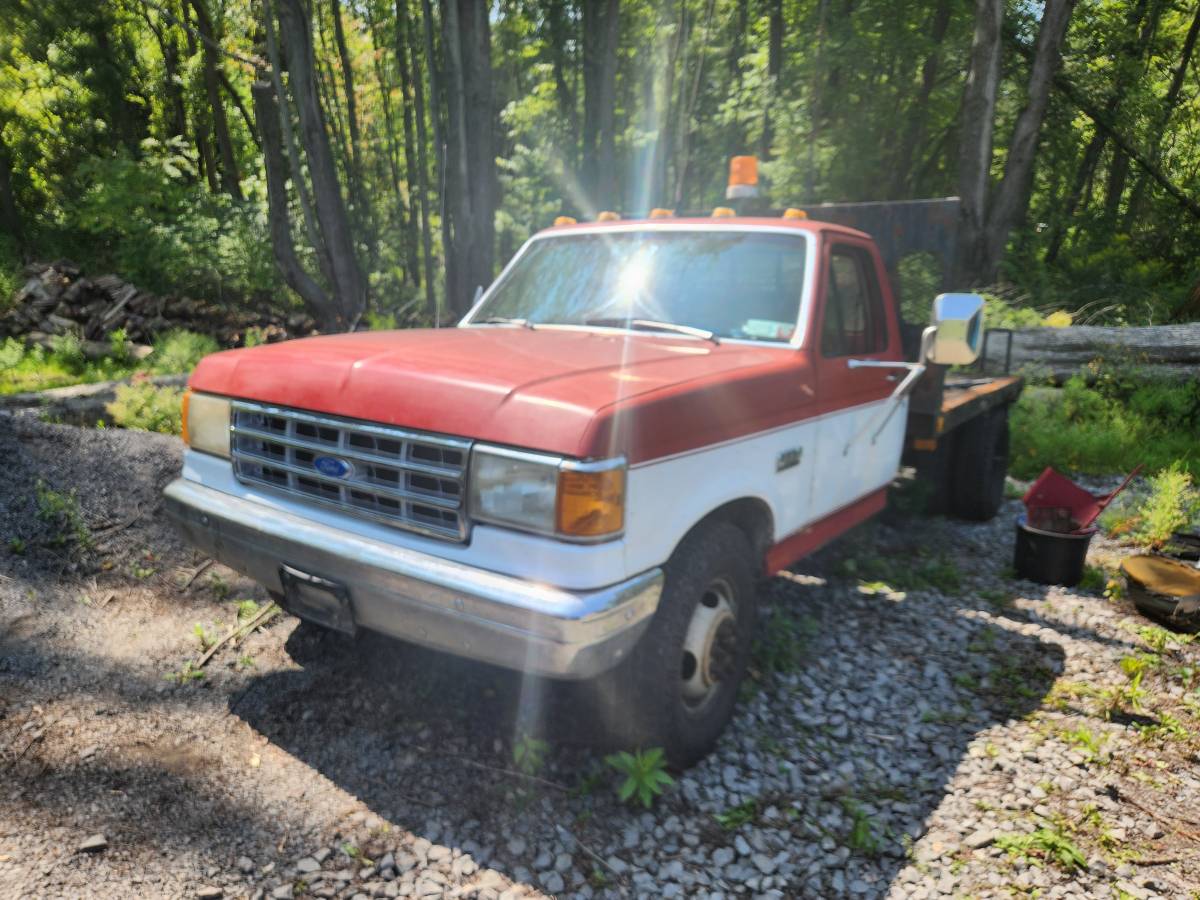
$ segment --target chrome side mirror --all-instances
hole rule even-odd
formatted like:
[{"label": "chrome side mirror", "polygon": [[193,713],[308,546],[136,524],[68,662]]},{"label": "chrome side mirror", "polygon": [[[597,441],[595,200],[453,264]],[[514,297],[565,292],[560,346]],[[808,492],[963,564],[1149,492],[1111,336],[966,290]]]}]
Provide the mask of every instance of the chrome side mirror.
[{"label": "chrome side mirror", "polygon": [[984,298],[978,294],[966,293],[939,294],[935,299],[933,309],[933,319],[935,331],[930,341],[926,342],[926,357],[929,362],[940,365],[966,365],[974,362],[978,357],[982,347]]}]

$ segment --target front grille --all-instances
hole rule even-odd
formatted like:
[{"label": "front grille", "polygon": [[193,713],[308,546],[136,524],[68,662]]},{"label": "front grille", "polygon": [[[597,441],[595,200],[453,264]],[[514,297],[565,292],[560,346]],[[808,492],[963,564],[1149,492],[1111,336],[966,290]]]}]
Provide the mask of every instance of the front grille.
[{"label": "front grille", "polygon": [[235,475],[241,482],[259,485],[335,507],[349,513],[429,535],[460,541],[466,539],[465,490],[470,441],[234,400],[231,433],[231,451]]}]

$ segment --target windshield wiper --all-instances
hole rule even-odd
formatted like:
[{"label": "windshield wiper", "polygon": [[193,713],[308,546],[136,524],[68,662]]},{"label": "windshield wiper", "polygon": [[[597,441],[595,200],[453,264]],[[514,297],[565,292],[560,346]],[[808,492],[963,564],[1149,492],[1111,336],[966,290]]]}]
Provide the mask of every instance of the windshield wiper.
[{"label": "windshield wiper", "polygon": [[513,325],[533,330],[534,326],[532,322],[525,318],[508,317],[500,316],[490,316],[473,322],[470,324],[502,324]]},{"label": "windshield wiper", "polygon": [[699,338],[719,344],[719,339],[713,331],[666,321],[642,319],[632,319],[628,320],[617,317],[593,318],[585,320],[585,324],[606,327],[625,327],[637,330],[657,331],[670,332]]}]

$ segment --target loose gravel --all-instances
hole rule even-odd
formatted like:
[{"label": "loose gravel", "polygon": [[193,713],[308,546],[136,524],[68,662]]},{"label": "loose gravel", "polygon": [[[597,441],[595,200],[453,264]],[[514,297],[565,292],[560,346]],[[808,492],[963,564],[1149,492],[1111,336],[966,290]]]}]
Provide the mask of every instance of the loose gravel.
[{"label": "loose gravel", "polygon": [[[649,811],[617,802],[617,776],[586,743],[571,689],[372,637],[345,640],[280,617],[239,643],[221,649],[198,677],[189,668],[205,641],[236,623],[239,600],[268,601],[261,589],[183,546],[163,520],[157,494],[179,468],[181,444],[159,436],[54,425],[2,416],[0,427],[0,700],[0,897],[780,897],[1189,897],[1200,884],[1200,777],[1196,775],[1200,652],[1151,627],[1122,600],[1014,580],[1009,569],[1015,501],[991,524],[892,516],[763,585],[764,630],[740,711],[714,754],[685,773]],[[74,495],[92,547],[81,547],[68,520],[36,499],[40,488]],[[1110,566],[1126,550],[1098,540],[1091,562]],[[517,772],[516,745],[533,761]]]}]

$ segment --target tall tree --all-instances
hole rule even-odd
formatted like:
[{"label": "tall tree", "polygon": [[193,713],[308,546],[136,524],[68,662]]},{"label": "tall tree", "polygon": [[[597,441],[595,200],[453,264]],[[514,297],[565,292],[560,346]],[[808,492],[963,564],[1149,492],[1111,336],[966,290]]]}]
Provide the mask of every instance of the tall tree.
[{"label": "tall tree", "polygon": [[1003,176],[993,195],[989,196],[991,157],[1002,38],[1003,0],[977,0],[976,29],[972,47],[971,66],[962,109],[962,152],[959,175],[963,214],[957,277],[962,284],[979,284],[994,280],[1013,228],[1022,221],[1028,207],[1035,154],[1054,76],[1061,60],[1061,48],[1075,0],[1048,0],[1043,9],[1026,90],[1026,102],[1017,119],[1009,142]]},{"label": "tall tree", "polygon": [[316,215],[329,257],[331,281],[335,299],[332,318],[324,327],[349,327],[356,323],[366,307],[368,285],[357,257],[348,214],[341,192],[336,166],[316,85],[311,26],[301,0],[278,0],[279,30],[300,125],[300,141],[304,148],[311,180]]},{"label": "tall tree", "polygon": [[218,54],[218,37],[204,0],[191,0],[196,16],[202,44],[203,77],[220,160],[220,180],[223,190],[236,199],[243,199],[236,156],[220,89],[220,58]]},{"label": "tall tree", "polygon": [[490,26],[488,5],[472,0],[444,0],[442,7],[442,39],[445,52],[447,124],[446,134],[445,211],[451,229],[446,249],[446,294],[449,307],[460,316],[469,310],[475,290],[490,283],[493,273],[496,198]]},{"label": "tall tree", "polygon": [[615,96],[620,0],[582,0],[582,34],[584,89],[584,110],[582,159],[583,181],[593,202],[601,205],[612,204],[616,198],[615,141]]}]

